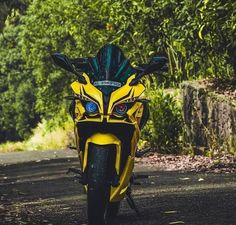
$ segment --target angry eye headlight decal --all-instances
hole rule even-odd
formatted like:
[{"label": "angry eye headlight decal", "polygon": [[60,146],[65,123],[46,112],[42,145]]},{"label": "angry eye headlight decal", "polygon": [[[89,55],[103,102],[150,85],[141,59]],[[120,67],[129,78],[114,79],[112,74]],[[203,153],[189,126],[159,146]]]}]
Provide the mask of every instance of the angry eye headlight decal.
[{"label": "angry eye headlight decal", "polygon": [[113,111],[113,113],[118,115],[121,116],[122,116],[127,112],[128,108],[127,104],[122,103],[117,105],[116,105]]}]

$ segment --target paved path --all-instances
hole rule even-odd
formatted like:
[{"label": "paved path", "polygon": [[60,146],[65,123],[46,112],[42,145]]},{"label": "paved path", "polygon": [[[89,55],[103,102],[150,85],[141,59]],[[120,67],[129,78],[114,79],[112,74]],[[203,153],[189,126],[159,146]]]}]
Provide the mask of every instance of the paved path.
[{"label": "paved path", "polygon": [[16,152],[4,153],[0,153],[0,166],[8,165],[13,164],[17,164],[27,162],[38,162],[42,160],[46,160],[45,161],[53,159],[68,158],[74,158],[78,155],[76,151],[70,150],[52,150],[48,151],[34,151]]},{"label": "paved path", "polygon": [[[44,153],[20,153],[2,156],[0,153],[1,166],[0,164],[0,225],[22,225],[26,224],[33,225],[83,225],[87,224],[86,213],[86,197],[80,184],[73,177],[65,174],[68,167],[78,167],[78,161],[76,157],[76,153],[68,152],[63,152],[57,153],[45,151]],[[111,225],[168,225],[175,224],[198,225],[236,225],[236,174],[208,174],[160,171],[156,168],[144,167],[139,167],[137,164],[136,169],[137,173],[151,175],[148,179],[139,180],[143,185],[134,186],[133,193],[134,198],[138,207],[142,213],[142,217],[137,217],[133,211],[129,209],[128,204],[123,200],[120,213],[117,218]]]}]

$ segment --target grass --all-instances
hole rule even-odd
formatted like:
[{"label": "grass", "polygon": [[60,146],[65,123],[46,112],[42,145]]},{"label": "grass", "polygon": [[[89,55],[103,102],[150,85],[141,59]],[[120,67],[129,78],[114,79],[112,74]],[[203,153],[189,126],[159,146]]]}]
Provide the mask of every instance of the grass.
[{"label": "grass", "polygon": [[5,143],[0,145],[0,153],[10,152],[23,151],[24,151],[26,147],[24,142],[7,142]]},{"label": "grass", "polygon": [[42,150],[58,150],[67,148],[73,141],[73,122],[70,120],[66,122],[60,127],[56,127],[50,130],[47,127],[47,123],[48,122],[44,121],[41,123],[39,123],[37,127],[33,130],[33,134],[28,140],[20,142],[7,142],[3,144],[0,145],[0,152],[4,152],[2,153],[9,152],[23,151]]}]

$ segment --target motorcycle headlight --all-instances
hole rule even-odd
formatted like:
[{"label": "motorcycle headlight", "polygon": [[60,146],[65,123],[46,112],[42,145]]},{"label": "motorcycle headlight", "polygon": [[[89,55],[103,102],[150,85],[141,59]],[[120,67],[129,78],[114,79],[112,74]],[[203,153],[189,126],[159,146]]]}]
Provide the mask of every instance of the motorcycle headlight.
[{"label": "motorcycle headlight", "polygon": [[98,109],[97,105],[93,102],[89,101],[91,102],[87,102],[85,106],[86,112],[89,113],[94,113],[98,111]]},{"label": "motorcycle headlight", "polygon": [[117,105],[116,105],[114,109],[114,113],[115,113],[122,116],[123,115],[126,113],[128,108],[126,104],[122,103]]}]

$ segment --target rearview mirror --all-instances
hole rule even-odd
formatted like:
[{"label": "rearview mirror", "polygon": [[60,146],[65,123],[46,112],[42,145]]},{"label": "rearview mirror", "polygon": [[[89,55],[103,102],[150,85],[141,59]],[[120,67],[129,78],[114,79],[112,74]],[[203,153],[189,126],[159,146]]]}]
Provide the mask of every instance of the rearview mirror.
[{"label": "rearview mirror", "polygon": [[59,53],[55,53],[51,55],[53,56],[52,57],[55,63],[56,64],[62,68],[77,75],[78,81],[81,83],[85,84],[87,83],[84,77],[77,72],[74,68],[71,61],[66,55]]},{"label": "rearview mirror", "polygon": [[156,71],[162,69],[160,68],[164,67],[167,62],[167,58],[163,57],[152,57],[149,63],[147,65],[146,63],[146,68],[144,68],[143,75],[152,73]]},{"label": "rearview mirror", "polygon": [[166,65],[167,61],[168,61],[166,57],[152,57],[149,63],[148,64],[144,64],[138,65],[137,69],[136,67],[137,74],[136,76],[130,83],[131,87],[133,85],[136,85],[143,76],[154,72],[160,70]]},{"label": "rearview mirror", "polygon": [[66,55],[59,53],[55,53],[51,55],[53,56],[52,57],[55,63],[62,68],[70,72],[75,73],[75,71],[69,59]]}]

